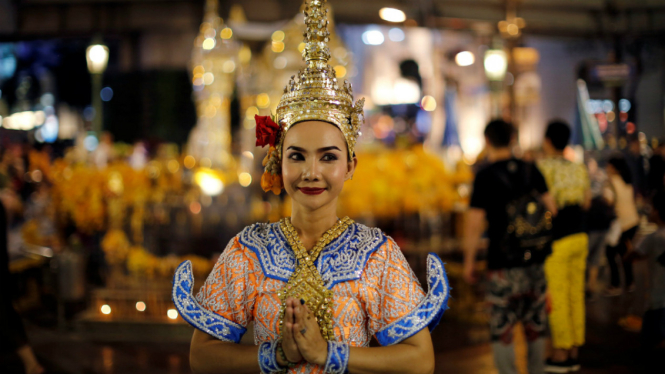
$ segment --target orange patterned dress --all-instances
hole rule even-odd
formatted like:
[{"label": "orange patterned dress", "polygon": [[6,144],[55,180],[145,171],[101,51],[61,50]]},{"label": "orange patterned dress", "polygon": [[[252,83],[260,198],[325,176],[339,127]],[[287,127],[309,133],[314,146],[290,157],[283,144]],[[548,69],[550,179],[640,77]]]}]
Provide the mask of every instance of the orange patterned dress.
[{"label": "orange patterned dress", "polygon": [[[373,335],[382,346],[396,344],[412,336],[427,326],[433,330],[446,308],[449,292],[448,283],[442,261],[434,253],[428,256],[428,275],[429,293],[424,292],[398,246],[379,229],[353,223],[341,235],[326,246],[317,259],[315,264],[327,287],[333,291],[333,326],[335,339],[355,347],[367,347]],[[187,261],[179,266],[174,279],[173,300],[183,318],[197,328],[221,340],[238,343],[248,324],[254,321],[254,339],[256,344],[280,339],[279,318],[281,303],[277,293],[285,286],[296,267],[296,259],[278,223],[250,225],[230,242],[196,297],[191,294],[193,283],[191,266]],[[322,373],[321,367],[304,362],[289,370],[289,373]]]}]

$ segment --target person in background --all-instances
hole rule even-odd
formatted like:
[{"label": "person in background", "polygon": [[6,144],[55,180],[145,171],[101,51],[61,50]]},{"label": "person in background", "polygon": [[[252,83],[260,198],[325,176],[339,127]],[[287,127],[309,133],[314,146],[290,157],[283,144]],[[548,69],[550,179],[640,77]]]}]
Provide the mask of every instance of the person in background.
[{"label": "person in background", "polygon": [[488,278],[487,299],[491,306],[490,317],[490,328],[494,360],[500,374],[517,374],[513,344],[513,328],[518,321],[524,325],[528,346],[528,370],[530,374],[544,374],[545,335],[546,331],[546,295],[547,287],[542,264],[550,249],[524,259],[514,260],[508,255],[513,248],[504,248],[504,242],[509,224],[507,207],[512,201],[536,191],[547,208],[552,212],[556,212],[554,201],[549,194],[543,176],[533,164],[526,163],[513,157],[511,148],[514,138],[514,130],[512,125],[501,120],[494,120],[488,124],[484,132],[489,165],[477,173],[469,209],[464,220],[464,279],[473,284],[477,279],[474,273],[476,256],[485,220],[488,224],[489,245],[487,255]]},{"label": "person in background", "polygon": [[114,160],[113,138],[112,134],[108,132],[103,132],[99,143],[97,147],[91,154],[92,162],[97,168],[102,169],[106,168],[110,161]]},{"label": "person in background", "polygon": [[543,148],[546,157],[537,163],[538,167],[546,180],[548,188],[557,205],[558,214],[553,222],[553,233],[552,254],[546,259],[544,267],[551,299],[551,310],[549,319],[553,350],[552,355],[547,361],[546,372],[563,373],[579,370],[578,350],[585,342],[585,308],[584,301],[586,260],[588,252],[588,236],[586,232],[586,212],[590,205],[591,197],[589,177],[585,165],[573,163],[563,157],[564,150],[568,144],[571,134],[570,128],[564,121],[554,120],[547,126]]},{"label": "person in background", "polygon": [[662,140],[654,150],[653,154],[649,160],[649,164],[648,185],[649,189],[652,194],[665,188],[665,140]]},{"label": "person in background", "polygon": [[608,231],[615,217],[614,206],[609,202],[614,201],[607,174],[603,168],[599,167],[598,162],[593,158],[589,158],[587,165],[590,179],[592,199],[587,218],[587,230],[589,238],[589,242],[587,262],[587,291],[590,296],[598,291],[598,282],[597,282],[601,257],[605,255],[605,249],[607,245],[607,238]]},{"label": "person in background", "polygon": [[605,294],[610,297],[621,295],[619,267],[616,256],[620,256],[625,278],[625,288],[631,293],[634,289],[634,281],[632,263],[624,257],[627,252],[632,249],[632,242],[638,229],[639,221],[639,215],[636,206],[634,189],[632,183],[632,176],[628,164],[625,159],[619,156],[610,158],[606,167],[615,200],[614,202],[615,212],[622,232],[617,245],[607,247],[606,254],[611,273],[611,286],[607,289]]},{"label": "person in background", "polygon": [[7,230],[8,216],[3,201],[7,201],[9,207],[17,205],[8,201],[9,195],[3,194],[0,200],[0,311],[0,366],[3,374],[40,374],[44,371],[37,360],[33,351],[28,342],[23,324],[12,303],[11,287],[7,286],[11,283],[9,269],[8,242]]},{"label": "person in background", "polygon": [[641,338],[643,351],[649,368],[662,367],[662,351],[659,355],[656,349],[665,347],[665,222],[665,190],[661,190],[655,193],[652,202],[653,207],[649,219],[657,225],[657,230],[643,239],[636,247],[635,252],[628,255],[628,259],[637,257],[646,258],[648,262],[649,272],[649,286],[647,310],[644,315],[642,321]]},{"label": "person in background", "polygon": [[625,158],[632,176],[632,183],[637,199],[641,201],[640,199],[648,197],[648,159],[642,149],[642,145],[637,137],[631,137],[629,141],[628,146],[625,152]]}]

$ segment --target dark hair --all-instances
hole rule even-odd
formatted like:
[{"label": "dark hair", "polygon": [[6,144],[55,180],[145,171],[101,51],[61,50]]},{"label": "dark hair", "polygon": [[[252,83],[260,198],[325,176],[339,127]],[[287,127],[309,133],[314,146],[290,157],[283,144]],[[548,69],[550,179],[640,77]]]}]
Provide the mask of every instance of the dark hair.
[{"label": "dark hair", "polygon": [[484,131],[484,135],[492,146],[498,148],[508,147],[510,144],[514,133],[514,129],[513,125],[507,122],[500,119],[495,119],[488,123]]},{"label": "dark hair", "polygon": [[550,140],[555,149],[560,151],[564,150],[570,140],[571,132],[570,128],[568,124],[562,120],[554,120],[549,123],[545,134],[545,138]]},{"label": "dark hair", "polygon": [[664,189],[660,189],[654,196],[652,200],[652,205],[654,207],[652,208],[656,210],[660,219],[665,222],[665,191]]},{"label": "dark hair", "polygon": [[632,175],[628,164],[624,158],[619,156],[614,156],[608,160],[608,164],[613,166],[617,171],[620,175],[626,184],[632,184]]}]

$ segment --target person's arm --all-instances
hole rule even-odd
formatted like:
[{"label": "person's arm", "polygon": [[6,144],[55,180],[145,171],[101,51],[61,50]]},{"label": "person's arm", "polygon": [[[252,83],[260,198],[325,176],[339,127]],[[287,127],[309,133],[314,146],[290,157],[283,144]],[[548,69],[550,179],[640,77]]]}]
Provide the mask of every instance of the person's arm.
[{"label": "person's arm", "polygon": [[647,258],[654,244],[652,235],[649,235],[644,238],[633,248],[632,244],[630,242],[626,243],[631,245],[623,256],[622,259],[626,261],[634,261],[643,259]]},{"label": "person's arm", "polygon": [[190,352],[190,367],[193,374],[245,374],[243,373],[254,374],[259,373],[260,369],[258,363],[258,346],[250,345],[243,345],[219,340],[197,329],[194,332],[191,343]]},{"label": "person's arm", "polygon": [[541,196],[542,201],[545,206],[552,214],[552,216],[556,216],[558,214],[558,210],[554,197],[548,192],[543,193]]},{"label": "person's arm", "polygon": [[581,206],[583,210],[588,211],[591,206],[592,196],[591,187],[591,183],[588,171],[585,165],[580,165],[582,170],[584,183],[585,187],[583,200]]},{"label": "person's arm", "polygon": [[[383,347],[353,347],[349,348],[348,369],[349,374],[388,374],[395,373],[430,374],[434,372],[434,352],[430,335],[428,330],[425,326],[421,331],[399,343]],[[328,354],[328,344],[321,335],[317,322],[306,305],[299,305],[294,299],[290,299],[287,308],[292,308],[295,312],[295,324],[286,323],[285,327],[291,329],[304,359],[310,363],[325,367]]]},{"label": "person's arm", "polygon": [[552,214],[552,216],[556,216],[558,214],[558,210],[554,196],[550,192],[549,188],[542,171],[538,166],[534,165],[532,167],[532,175],[531,179],[532,187],[536,189],[541,195],[541,201],[545,206]]},{"label": "person's arm", "polygon": [[427,328],[424,329],[400,343],[391,346],[383,347],[361,348],[351,348],[349,360],[349,374],[409,373],[418,374],[429,374],[434,373],[434,352],[430,334]]},{"label": "person's arm", "polygon": [[[257,287],[255,282],[256,276],[261,270],[248,258],[247,251],[236,237],[231,241],[218,260],[196,298],[201,307],[217,315],[221,322],[227,325],[226,330],[218,327],[210,328],[206,325],[197,327],[204,328],[203,332],[198,329],[193,333],[190,349],[190,364],[192,372],[196,374],[251,373],[259,373],[259,346],[238,345],[241,335],[246,332],[245,328],[252,319],[251,310],[256,297]],[[211,334],[205,333],[206,329],[210,330]],[[193,284],[193,279],[187,283]],[[180,311],[183,316],[187,313]],[[270,360],[276,359],[273,355]]]},{"label": "person's arm", "polygon": [[[219,374],[230,373],[234,374],[253,373],[261,372],[258,362],[259,346],[251,345],[243,345],[219,340],[199,330],[195,330],[192,339],[190,350],[190,366],[193,374]],[[286,327],[279,343],[283,349],[285,359],[293,363],[301,362],[303,358],[299,351],[293,336],[290,322],[285,322]],[[281,355],[275,353],[274,358],[282,368],[286,368],[288,364]],[[287,308],[284,318],[285,321],[294,321],[293,308]]]},{"label": "person's arm", "polygon": [[485,210],[477,208],[471,208],[465,213],[462,247],[464,256],[463,275],[465,280],[469,283],[475,283],[477,279],[474,273],[476,255],[478,250],[481,237],[484,231],[486,214]]},{"label": "person's arm", "polygon": [[40,374],[44,373],[44,369],[39,363],[32,349],[29,345],[24,345],[23,347],[19,348],[16,352],[23,364],[25,369],[25,374]]},{"label": "person's arm", "polygon": [[582,205],[582,209],[586,211],[590,210],[592,198],[592,193],[590,189],[586,189],[584,193],[584,199]]}]

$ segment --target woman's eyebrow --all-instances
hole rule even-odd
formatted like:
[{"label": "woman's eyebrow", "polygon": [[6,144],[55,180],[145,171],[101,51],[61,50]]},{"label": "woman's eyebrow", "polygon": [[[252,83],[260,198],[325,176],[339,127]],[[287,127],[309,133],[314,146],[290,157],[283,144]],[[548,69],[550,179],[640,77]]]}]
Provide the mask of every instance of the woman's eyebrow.
[{"label": "woman's eyebrow", "polygon": [[[316,151],[319,153],[321,153],[332,150],[336,150],[341,152],[341,150],[339,147],[335,146],[329,146],[327,147],[320,148]],[[305,153],[307,151],[306,150],[300,147],[294,146],[290,146],[286,149],[288,150],[292,150]]]},{"label": "woman's eyebrow", "polygon": [[339,147],[335,146],[328,146],[330,147],[325,147],[318,149],[319,154],[320,153],[332,150],[336,150],[341,152],[341,149]]}]

